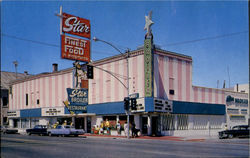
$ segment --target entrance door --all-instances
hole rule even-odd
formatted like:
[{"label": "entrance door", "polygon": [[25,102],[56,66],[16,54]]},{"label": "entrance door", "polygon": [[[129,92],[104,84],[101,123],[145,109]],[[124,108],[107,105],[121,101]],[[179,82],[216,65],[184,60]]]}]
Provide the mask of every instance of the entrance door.
[{"label": "entrance door", "polygon": [[152,127],[151,125],[152,129],[152,136],[158,136],[159,135],[158,128],[158,117],[153,116],[152,119]]},{"label": "entrance door", "polygon": [[91,133],[91,117],[87,117],[87,133]]},{"label": "entrance door", "polygon": [[142,125],[141,130],[142,128],[142,133],[143,135],[147,135],[148,131],[148,118],[146,117],[142,117]]},{"label": "entrance door", "polygon": [[75,118],[75,128],[78,129],[84,129],[84,118]]}]

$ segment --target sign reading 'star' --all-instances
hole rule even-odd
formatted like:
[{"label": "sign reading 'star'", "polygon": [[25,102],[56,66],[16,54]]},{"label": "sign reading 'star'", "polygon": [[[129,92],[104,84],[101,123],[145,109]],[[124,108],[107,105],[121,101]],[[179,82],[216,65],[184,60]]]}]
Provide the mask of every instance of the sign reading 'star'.
[{"label": "sign reading 'star'", "polygon": [[67,88],[68,96],[68,100],[70,103],[70,105],[87,105],[88,103],[88,89],[75,89]]}]

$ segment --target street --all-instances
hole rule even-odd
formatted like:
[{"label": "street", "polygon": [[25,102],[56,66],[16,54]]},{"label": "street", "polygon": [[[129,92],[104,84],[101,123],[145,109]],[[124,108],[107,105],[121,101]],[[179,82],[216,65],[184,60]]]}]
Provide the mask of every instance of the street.
[{"label": "street", "polygon": [[43,158],[58,157],[62,158],[75,157],[142,157],[228,157],[249,157],[249,139],[232,139],[220,140],[216,139],[212,140],[207,140],[203,142],[180,141],[166,140],[154,140],[132,139],[128,140],[124,138],[119,138],[87,137],[88,138],[80,137],[57,137],[41,136],[31,135],[33,136],[9,134],[11,135],[1,135],[1,158]]}]

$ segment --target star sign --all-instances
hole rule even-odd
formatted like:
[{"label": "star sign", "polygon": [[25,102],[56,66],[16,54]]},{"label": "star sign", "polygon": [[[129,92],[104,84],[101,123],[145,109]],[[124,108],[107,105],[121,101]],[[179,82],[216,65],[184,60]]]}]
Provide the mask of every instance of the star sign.
[{"label": "star sign", "polygon": [[145,25],[144,30],[147,30],[147,34],[150,35],[151,35],[151,25],[155,24],[154,23],[152,20],[152,11],[150,11],[148,16],[145,16],[145,23],[146,21]]}]

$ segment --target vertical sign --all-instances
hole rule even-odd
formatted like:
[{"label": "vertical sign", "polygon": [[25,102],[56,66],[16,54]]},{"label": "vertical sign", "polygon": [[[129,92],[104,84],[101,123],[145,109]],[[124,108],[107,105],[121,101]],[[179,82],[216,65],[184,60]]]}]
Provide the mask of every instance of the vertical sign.
[{"label": "vertical sign", "polygon": [[152,44],[151,39],[145,39],[144,42],[144,71],[145,75],[144,73],[145,79],[145,97],[152,97],[152,82],[153,84],[152,76],[153,66],[152,62],[153,58],[152,53]]}]

